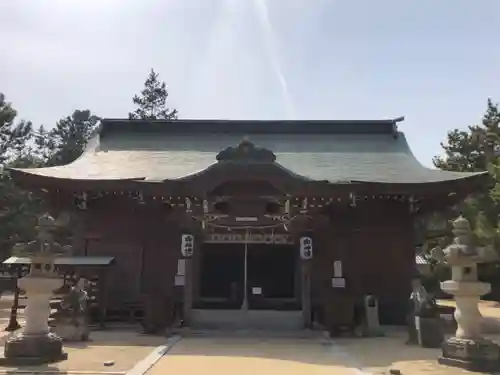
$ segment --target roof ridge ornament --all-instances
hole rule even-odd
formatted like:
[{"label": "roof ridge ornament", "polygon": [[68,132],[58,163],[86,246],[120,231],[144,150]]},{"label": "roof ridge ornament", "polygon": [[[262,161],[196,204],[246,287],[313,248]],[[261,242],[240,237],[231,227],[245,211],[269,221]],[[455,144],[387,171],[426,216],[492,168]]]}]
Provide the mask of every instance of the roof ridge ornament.
[{"label": "roof ridge ornament", "polygon": [[271,163],[275,162],[276,158],[275,154],[271,151],[267,149],[257,146],[253,142],[252,143],[246,135],[236,147],[230,146],[223,150],[216,156],[216,160],[220,162],[222,161],[237,162],[250,162],[267,163]]}]

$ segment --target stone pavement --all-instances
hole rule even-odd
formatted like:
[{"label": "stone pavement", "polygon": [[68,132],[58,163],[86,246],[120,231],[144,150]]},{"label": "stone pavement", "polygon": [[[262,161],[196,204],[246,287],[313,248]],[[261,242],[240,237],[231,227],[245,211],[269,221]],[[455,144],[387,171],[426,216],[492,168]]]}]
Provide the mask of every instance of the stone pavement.
[{"label": "stone pavement", "polygon": [[361,369],[357,369],[357,362],[338,345],[332,345],[323,340],[311,338],[285,338],[273,337],[263,338],[239,336],[235,337],[209,336],[205,337],[186,337],[180,340],[146,375],[163,375],[169,373],[189,374],[206,373],[217,373],[217,375],[253,375],[258,374],[265,375],[269,374],[276,375],[324,375],[357,375],[366,374]]},{"label": "stone pavement", "polygon": [[[191,374],[212,371],[220,375],[248,375],[252,374],[267,375],[295,374],[300,375],[374,375],[389,374],[389,370],[400,370],[403,375],[463,375],[472,373],[460,369],[439,365],[436,360],[440,354],[440,349],[425,349],[418,347],[405,345],[406,333],[400,329],[387,328],[386,337],[370,338],[340,338],[334,341],[315,338],[285,338],[230,337],[212,336],[183,338],[148,371],[146,375],[162,375],[169,372]],[[500,342],[500,336],[496,335],[489,338]]]},{"label": "stone pavement", "polygon": [[[339,338],[334,341],[317,338],[238,337],[225,336],[184,337],[148,371],[146,375],[161,375],[170,372],[191,374],[212,371],[220,375],[248,375],[252,374],[267,375],[293,374],[302,375],[370,375],[389,374],[389,369],[400,370],[403,375],[463,375],[472,373],[460,369],[439,365],[437,361],[441,349],[426,349],[415,346],[408,346],[404,344],[407,338],[404,330],[386,327],[386,337],[370,338]],[[493,340],[500,343],[500,335],[486,335]]]}]

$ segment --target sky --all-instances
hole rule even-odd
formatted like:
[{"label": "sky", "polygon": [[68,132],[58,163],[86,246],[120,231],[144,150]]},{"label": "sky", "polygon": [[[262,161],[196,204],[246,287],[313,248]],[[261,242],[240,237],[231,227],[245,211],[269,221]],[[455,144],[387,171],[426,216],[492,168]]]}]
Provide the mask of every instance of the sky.
[{"label": "sky", "polygon": [[487,97],[500,102],[499,0],[426,0],[412,1],[390,0],[45,0],[0,0],[0,33],[3,42],[0,51],[0,90],[19,112],[19,117],[50,128],[59,119],[77,109],[89,109],[101,117],[125,117],[133,109],[132,96],[140,91],[149,70],[153,67],[169,87],[169,101],[182,118],[261,119],[374,119],[407,117],[398,127],[406,134],[417,160],[430,167],[432,157],[441,153],[440,141],[445,140],[447,131],[479,122],[485,110]]}]

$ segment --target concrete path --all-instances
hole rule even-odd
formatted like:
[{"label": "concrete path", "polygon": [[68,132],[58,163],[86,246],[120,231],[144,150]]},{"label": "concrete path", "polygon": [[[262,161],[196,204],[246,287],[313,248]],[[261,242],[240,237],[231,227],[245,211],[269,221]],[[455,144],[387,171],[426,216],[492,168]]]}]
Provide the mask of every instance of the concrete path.
[{"label": "concrete path", "polygon": [[206,373],[215,373],[219,375],[268,375],[300,375],[354,375],[369,374],[356,367],[357,363],[339,345],[323,342],[319,339],[267,338],[243,337],[188,337],[182,339],[162,358],[148,371],[146,375],[163,375],[169,373],[189,374]]}]

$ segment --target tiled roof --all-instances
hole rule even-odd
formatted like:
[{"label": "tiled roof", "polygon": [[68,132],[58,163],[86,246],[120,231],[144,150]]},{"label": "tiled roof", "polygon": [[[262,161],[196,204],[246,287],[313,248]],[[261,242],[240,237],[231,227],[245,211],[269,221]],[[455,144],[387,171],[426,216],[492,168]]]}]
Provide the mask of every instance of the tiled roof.
[{"label": "tiled roof", "polygon": [[[272,150],[275,154],[277,163],[295,174],[311,180],[326,180],[333,183],[353,182],[402,183],[428,183],[468,178],[476,174],[443,171],[426,168],[419,163],[412,154],[403,133],[396,131],[394,124],[384,121],[377,123],[350,124],[334,122],[313,122],[309,131],[304,122],[291,128],[294,132],[284,133],[285,125],[269,123],[266,131],[266,122],[259,122],[255,129],[260,129],[260,133],[250,134],[249,139],[257,146]],[[126,121],[123,130],[112,124],[91,142],[86,152],[73,163],[63,166],[20,170],[26,173],[62,179],[124,179],[175,180],[200,172],[216,162],[216,154],[229,146],[236,146],[252,127],[246,121],[242,127],[237,121],[232,129],[231,122],[226,122],[211,134],[205,129],[213,129],[208,125],[196,125],[186,122],[184,132],[179,119],[173,131],[150,131],[159,124],[155,122],[150,130],[147,123],[142,125],[144,130],[132,129]],[[164,128],[171,125],[163,123]]]}]

